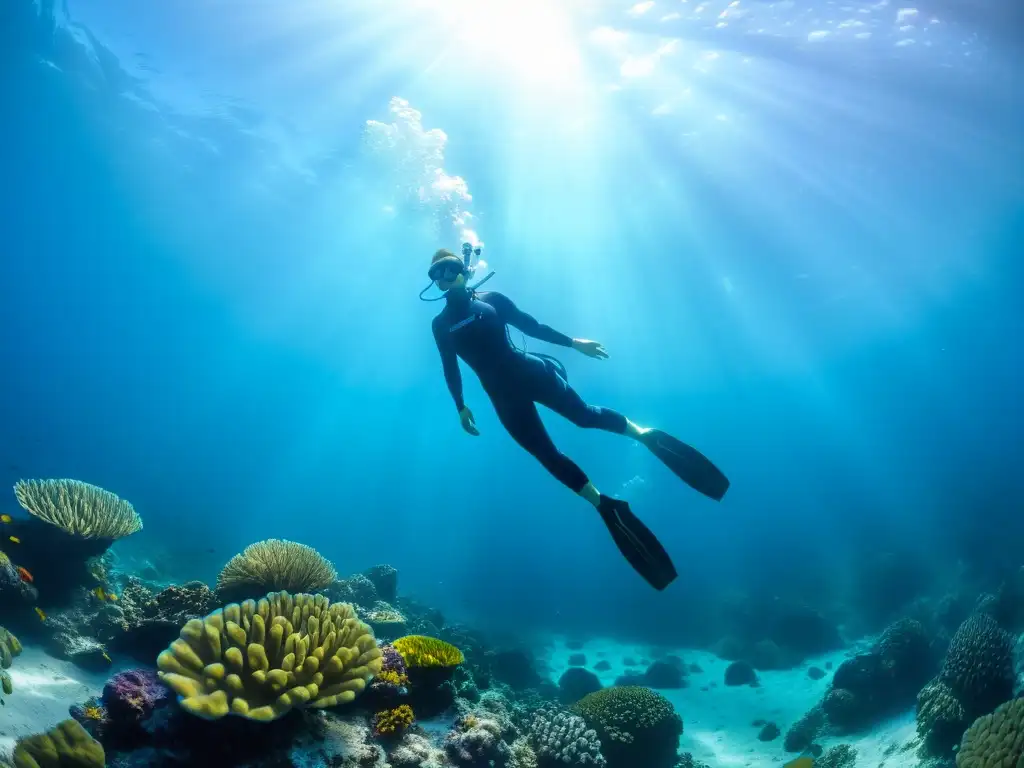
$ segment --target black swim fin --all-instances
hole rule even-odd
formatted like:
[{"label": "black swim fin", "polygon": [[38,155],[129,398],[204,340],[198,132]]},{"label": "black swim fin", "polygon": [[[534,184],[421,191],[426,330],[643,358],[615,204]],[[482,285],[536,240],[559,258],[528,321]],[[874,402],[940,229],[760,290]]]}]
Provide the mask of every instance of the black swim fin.
[{"label": "black swim fin", "polygon": [[601,495],[598,510],[620,551],[630,564],[651,586],[660,591],[665,589],[677,576],[675,568],[668,554],[654,535],[631,511],[627,502]]},{"label": "black swim fin", "polygon": [[657,429],[650,429],[641,438],[641,442],[675,474],[694,489],[717,501],[721,500],[730,486],[730,481],[713,463],[696,449]]}]

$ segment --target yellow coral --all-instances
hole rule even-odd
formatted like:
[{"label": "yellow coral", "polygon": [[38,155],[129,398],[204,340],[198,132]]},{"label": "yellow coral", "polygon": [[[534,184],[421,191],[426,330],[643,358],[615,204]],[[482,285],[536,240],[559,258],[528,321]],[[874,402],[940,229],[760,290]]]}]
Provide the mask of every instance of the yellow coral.
[{"label": "yellow coral", "polygon": [[18,656],[22,651],[22,646],[18,638],[4,628],[0,626],[0,668],[5,669],[9,668],[13,662],[13,658]]},{"label": "yellow coral", "polygon": [[82,715],[89,720],[102,721],[105,717],[105,712],[102,707],[94,705],[88,705],[82,708]]},{"label": "yellow coral", "polygon": [[255,594],[281,590],[296,592],[310,592],[327,587],[337,579],[337,573],[331,564],[314,549],[305,545],[285,540],[269,539],[249,545],[243,552],[232,557],[222,570],[217,581],[216,588],[219,593],[240,593]]},{"label": "yellow coral", "polygon": [[369,680],[381,671],[382,658],[371,629],[356,617],[351,604],[331,603],[323,596],[282,592],[268,594],[265,598],[230,604],[201,619],[192,619],[182,629],[179,638],[156,659],[160,678],[179,695],[180,705],[188,712],[210,720],[232,714],[259,721],[275,720],[294,708],[327,707],[351,701],[364,690]]},{"label": "yellow coral", "polygon": [[409,705],[402,705],[393,709],[382,711],[377,713],[374,720],[374,729],[377,734],[382,735],[392,734],[403,731],[411,725],[414,719],[414,713],[412,709]]},{"label": "yellow coral", "polygon": [[410,635],[395,640],[393,645],[409,668],[425,668],[454,667],[463,663],[464,655],[458,648],[444,641],[431,637],[416,635]]},{"label": "yellow coral", "polygon": [[15,494],[21,506],[34,516],[61,529],[70,534],[89,539],[118,539],[140,531],[143,527],[141,519],[130,503],[103,489],[80,481],[67,479],[18,481],[15,486]]},{"label": "yellow coral", "polygon": [[10,695],[13,693],[13,682],[9,674],[5,671],[0,672],[0,687],[5,695]]},{"label": "yellow coral", "polygon": [[392,670],[386,670],[378,674],[375,679],[399,687],[407,685],[409,681],[406,674],[397,672]]},{"label": "yellow coral", "polygon": [[105,754],[102,746],[88,734],[77,721],[69,719],[62,722],[48,732],[19,739],[13,753],[13,763],[16,768],[56,768],[60,766],[74,766],[78,768],[103,768],[105,764]]}]

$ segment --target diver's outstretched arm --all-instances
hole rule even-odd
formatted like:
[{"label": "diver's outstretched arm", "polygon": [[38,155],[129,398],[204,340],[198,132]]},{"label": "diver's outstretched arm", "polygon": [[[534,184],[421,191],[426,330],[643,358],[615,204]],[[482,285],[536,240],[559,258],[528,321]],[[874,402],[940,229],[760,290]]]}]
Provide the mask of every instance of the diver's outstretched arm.
[{"label": "diver's outstretched arm", "polygon": [[574,339],[538,321],[532,316],[521,310],[506,296],[497,292],[488,292],[486,301],[495,309],[503,322],[516,328],[534,338],[564,347],[574,347]]}]

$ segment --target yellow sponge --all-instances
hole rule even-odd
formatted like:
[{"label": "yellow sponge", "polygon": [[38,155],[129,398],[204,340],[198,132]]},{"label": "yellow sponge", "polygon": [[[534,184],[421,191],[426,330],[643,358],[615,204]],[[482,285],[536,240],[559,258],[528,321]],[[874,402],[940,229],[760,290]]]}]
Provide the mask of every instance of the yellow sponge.
[{"label": "yellow sponge", "polygon": [[381,670],[382,658],[371,628],[357,618],[351,604],[331,603],[323,595],[281,593],[271,593],[257,601],[230,604],[201,619],[190,620],[181,630],[179,638],[157,658],[160,679],[178,694],[181,708],[204,719],[216,719],[232,714],[258,721],[275,720],[294,708],[314,707],[321,708],[352,701]]},{"label": "yellow sponge", "polygon": [[13,763],[16,768],[105,768],[105,753],[102,746],[90,736],[77,721],[69,719],[62,722],[49,732],[19,739],[13,753]]}]

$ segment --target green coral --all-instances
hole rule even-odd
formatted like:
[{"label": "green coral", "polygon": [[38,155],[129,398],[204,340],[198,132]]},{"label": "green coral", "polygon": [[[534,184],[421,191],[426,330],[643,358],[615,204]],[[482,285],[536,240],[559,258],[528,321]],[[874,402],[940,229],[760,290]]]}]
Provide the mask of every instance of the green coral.
[{"label": "green coral", "polygon": [[22,651],[22,646],[18,638],[4,628],[0,626],[0,668],[5,669],[10,667],[14,658],[18,656]]},{"label": "green coral", "polygon": [[639,686],[617,686],[590,693],[571,708],[584,719],[588,727],[596,731],[609,768],[670,768],[675,764],[679,741],[683,728],[682,720],[665,697],[651,689]]},{"label": "green coral", "polygon": [[105,764],[105,754],[102,746],[90,736],[77,721],[69,719],[62,722],[48,732],[19,739],[13,753],[13,763],[16,768],[103,768]]},{"label": "green coral", "polygon": [[0,687],[5,695],[10,695],[13,693],[13,682],[9,674],[5,671],[0,672]]},{"label": "green coral", "polygon": [[22,507],[35,517],[59,528],[72,535],[87,539],[118,539],[140,531],[143,527],[141,519],[130,503],[103,489],[80,481],[68,479],[18,481],[14,488],[16,496]]},{"label": "green coral", "polygon": [[993,713],[978,718],[970,727],[963,736],[959,752],[956,757],[956,768],[1024,768],[1024,698],[1019,698],[998,707]]},{"label": "green coral", "polygon": [[268,721],[281,717],[293,708],[315,707],[321,708],[352,701],[381,670],[382,658],[371,629],[357,618],[351,605],[331,602],[322,595],[292,594],[283,591],[269,594],[261,600],[230,604],[201,619],[192,619],[182,628],[179,638],[156,659],[160,677],[178,695],[181,708],[204,719],[216,719],[232,714],[253,720]]},{"label": "green coral", "polygon": [[215,589],[222,598],[249,596],[282,590],[292,592],[312,592],[325,588],[337,580],[337,574],[332,564],[310,546],[286,540],[268,539],[251,544],[243,552],[232,557],[219,574]]}]

